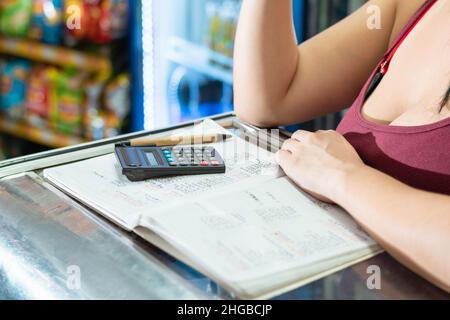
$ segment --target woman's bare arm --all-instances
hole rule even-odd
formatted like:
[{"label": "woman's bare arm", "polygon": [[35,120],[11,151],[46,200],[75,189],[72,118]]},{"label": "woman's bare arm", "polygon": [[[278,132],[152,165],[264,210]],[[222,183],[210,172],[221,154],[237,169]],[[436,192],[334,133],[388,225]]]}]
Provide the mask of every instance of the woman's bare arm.
[{"label": "woman's bare arm", "polygon": [[345,186],[336,201],[342,206],[392,255],[414,271],[446,291],[450,293],[450,196],[431,193],[412,188],[372,168],[365,166],[350,173],[346,179]]},{"label": "woman's bare arm", "polygon": [[[349,17],[327,30],[297,47],[292,16],[292,0],[244,0],[236,38],[234,75],[235,85],[235,106],[238,116],[244,120],[262,126],[298,123],[322,115],[340,110],[350,105],[372,70],[384,53],[395,35],[424,0],[373,0]],[[368,17],[367,8],[374,5],[380,9],[382,29],[370,30],[367,26]]]}]

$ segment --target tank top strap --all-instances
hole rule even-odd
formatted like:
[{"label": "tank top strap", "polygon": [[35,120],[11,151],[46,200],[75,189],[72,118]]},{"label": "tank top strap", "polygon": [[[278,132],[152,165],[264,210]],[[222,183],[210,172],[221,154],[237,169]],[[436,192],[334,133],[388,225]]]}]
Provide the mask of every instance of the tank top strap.
[{"label": "tank top strap", "polygon": [[425,11],[426,11],[438,0],[427,0],[416,12],[409,20],[408,22],[402,29],[395,38],[388,50],[385,54],[383,58],[383,60],[388,57],[398,44],[410,30],[423,15]]}]

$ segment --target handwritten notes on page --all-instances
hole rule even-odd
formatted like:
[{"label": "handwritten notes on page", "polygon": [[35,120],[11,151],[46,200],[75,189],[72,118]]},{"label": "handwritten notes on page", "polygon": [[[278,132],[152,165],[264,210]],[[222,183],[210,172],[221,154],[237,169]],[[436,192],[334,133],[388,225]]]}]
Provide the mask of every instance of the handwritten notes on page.
[{"label": "handwritten notes on page", "polygon": [[272,154],[253,145],[250,145],[240,138],[234,138],[223,142],[212,144],[222,156],[226,164],[227,169],[225,174],[187,176],[153,179],[142,182],[130,182],[126,177],[122,175],[120,165],[112,154],[45,170],[44,177],[53,184],[128,230],[132,230],[136,225],[142,213],[149,214],[154,210],[164,205],[172,204],[187,197],[191,198],[206,194],[212,194],[218,190],[237,189],[248,183],[256,183],[277,177],[282,174],[275,162]]},{"label": "handwritten notes on page", "polygon": [[342,210],[324,210],[299,191],[287,177],[276,179],[242,190],[200,198],[195,201],[183,204],[182,208],[171,207],[160,210],[150,218],[143,215],[140,225],[157,228],[167,239],[188,255],[193,257],[208,270],[214,270],[221,279],[228,282],[250,281],[302,266],[306,267],[374,246],[375,242],[359,228],[353,220]]}]

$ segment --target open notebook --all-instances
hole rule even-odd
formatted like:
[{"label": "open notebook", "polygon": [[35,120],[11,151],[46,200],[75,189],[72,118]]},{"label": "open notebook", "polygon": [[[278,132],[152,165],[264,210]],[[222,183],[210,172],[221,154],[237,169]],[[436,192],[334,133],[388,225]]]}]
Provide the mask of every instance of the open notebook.
[{"label": "open notebook", "polygon": [[[310,197],[297,188],[278,168],[271,153],[248,143],[237,137],[225,142],[213,144],[225,160],[227,170],[226,174],[173,177],[149,180],[144,182],[130,182],[121,174],[119,165],[112,154],[44,170],[44,177],[52,184],[125,229],[134,232],[153,244],[206,275],[240,298],[271,298],[375,255],[381,251],[378,245],[340,208],[322,203]],[[211,121],[207,121],[193,131],[222,133],[224,129]]]}]

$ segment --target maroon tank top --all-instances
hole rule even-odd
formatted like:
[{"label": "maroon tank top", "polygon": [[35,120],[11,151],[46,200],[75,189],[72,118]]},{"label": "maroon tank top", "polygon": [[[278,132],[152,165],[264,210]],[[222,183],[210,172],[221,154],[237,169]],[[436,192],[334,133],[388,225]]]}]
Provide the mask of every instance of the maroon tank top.
[{"label": "maroon tank top", "polygon": [[437,0],[428,0],[410,20],[397,37],[393,44],[378,65],[365,85],[354,103],[338,127],[337,131],[342,134],[353,146],[366,164],[383,172],[413,187],[438,193],[450,195],[450,118],[431,124],[416,126],[393,126],[377,124],[366,120],[361,113],[367,94],[380,72],[385,66],[387,61],[392,58],[392,53]]}]

